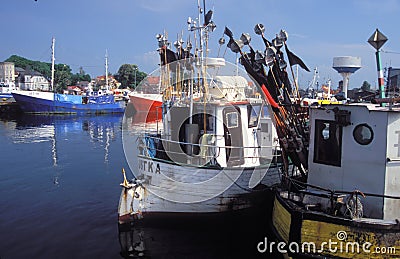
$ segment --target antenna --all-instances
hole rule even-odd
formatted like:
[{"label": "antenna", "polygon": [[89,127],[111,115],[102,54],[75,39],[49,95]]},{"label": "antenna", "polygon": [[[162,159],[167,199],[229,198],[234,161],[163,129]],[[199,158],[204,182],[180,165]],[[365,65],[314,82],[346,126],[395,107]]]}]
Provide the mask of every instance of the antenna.
[{"label": "antenna", "polygon": [[206,15],[205,11],[206,9],[206,5],[205,0],[203,0],[203,6],[204,20],[205,23],[206,19]]}]

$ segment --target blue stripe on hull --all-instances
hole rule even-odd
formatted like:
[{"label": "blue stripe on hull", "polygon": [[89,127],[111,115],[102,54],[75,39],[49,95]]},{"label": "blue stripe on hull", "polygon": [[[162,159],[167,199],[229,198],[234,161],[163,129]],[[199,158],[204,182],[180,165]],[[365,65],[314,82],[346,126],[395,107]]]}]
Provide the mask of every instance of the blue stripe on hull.
[{"label": "blue stripe on hull", "polygon": [[0,93],[0,98],[11,98],[12,96],[12,94],[10,93]]},{"label": "blue stripe on hull", "polygon": [[94,114],[117,113],[123,113],[125,104],[123,102],[119,102],[107,104],[76,104],[57,101],[54,101],[37,98],[18,94],[13,94],[16,101],[20,106],[22,110],[27,113],[57,113],[90,114]]}]

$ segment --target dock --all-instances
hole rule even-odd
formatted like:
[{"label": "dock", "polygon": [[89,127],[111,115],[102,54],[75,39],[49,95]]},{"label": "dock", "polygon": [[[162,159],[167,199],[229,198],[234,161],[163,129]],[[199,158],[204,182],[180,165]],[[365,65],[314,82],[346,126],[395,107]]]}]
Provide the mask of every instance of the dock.
[{"label": "dock", "polygon": [[14,98],[9,99],[5,99],[5,98],[0,100],[0,116],[2,116],[12,114],[17,114],[22,112],[18,104],[12,99]]}]

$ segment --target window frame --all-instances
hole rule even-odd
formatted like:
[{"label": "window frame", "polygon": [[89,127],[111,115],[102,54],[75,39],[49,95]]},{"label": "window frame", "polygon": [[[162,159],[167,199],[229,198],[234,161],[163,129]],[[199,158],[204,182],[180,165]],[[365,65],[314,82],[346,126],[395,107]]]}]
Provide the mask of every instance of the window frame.
[{"label": "window frame", "polygon": [[[335,121],[329,120],[315,120],[314,144],[314,148],[313,161],[315,163],[341,167],[342,153],[342,148],[343,140],[342,142],[343,134],[343,127]],[[322,132],[327,128],[322,126],[325,124],[328,124],[328,137],[323,136]]]},{"label": "window frame", "polygon": [[[356,143],[360,145],[365,146],[371,144],[374,138],[374,132],[371,126],[366,123],[363,123],[356,125],[353,131],[353,137]],[[357,130],[362,128],[363,127],[364,127],[368,129],[371,135],[371,137],[365,141],[359,139],[358,137]]]}]

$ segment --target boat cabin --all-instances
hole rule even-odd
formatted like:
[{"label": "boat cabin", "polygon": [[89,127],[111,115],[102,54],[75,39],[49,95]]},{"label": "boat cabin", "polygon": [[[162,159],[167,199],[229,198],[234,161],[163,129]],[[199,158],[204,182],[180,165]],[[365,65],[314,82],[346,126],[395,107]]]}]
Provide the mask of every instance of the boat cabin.
[{"label": "boat cabin", "polygon": [[[400,217],[400,200],[388,196],[400,196],[400,108],[391,109],[370,104],[358,104],[354,105],[333,105],[317,108],[310,108],[310,147],[308,184],[336,191],[352,192],[358,190],[366,196],[359,195],[362,204],[364,217],[388,220],[393,220]],[[303,201],[310,202],[316,198],[308,194]],[[316,189],[308,187],[311,191]]]},{"label": "boat cabin", "polygon": [[[144,155],[179,164],[207,168],[224,168],[228,167],[251,168],[262,166],[268,166],[276,155],[276,150],[279,146],[274,128],[267,107],[261,98],[245,96],[249,87],[247,78],[237,75],[235,76],[217,76],[207,79],[207,93],[194,91],[190,94],[164,94],[164,101],[162,107],[162,131],[157,137],[147,135],[144,145],[148,151],[150,148],[154,152],[144,152]],[[191,89],[201,89],[195,85]],[[185,92],[182,86],[181,92]],[[148,147],[154,145],[153,149]]]},{"label": "boat cabin", "polygon": [[162,145],[169,159],[180,164],[189,164],[193,166],[230,167],[255,167],[271,161],[273,157],[273,137],[274,131],[267,107],[263,105],[262,99],[252,98],[245,98],[244,90],[247,85],[246,79],[240,76],[217,76],[211,81],[207,100],[202,99],[194,100],[192,107],[186,102],[171,102],[168,107],[163,107],[163,126],[164,132],[162,137],[163,141]]}]

